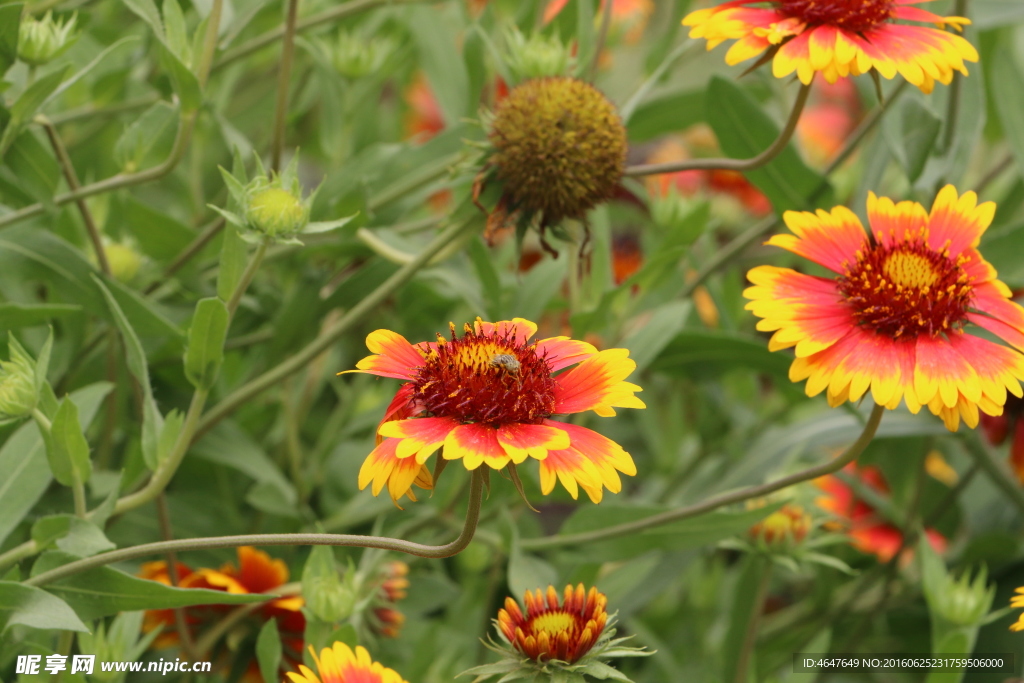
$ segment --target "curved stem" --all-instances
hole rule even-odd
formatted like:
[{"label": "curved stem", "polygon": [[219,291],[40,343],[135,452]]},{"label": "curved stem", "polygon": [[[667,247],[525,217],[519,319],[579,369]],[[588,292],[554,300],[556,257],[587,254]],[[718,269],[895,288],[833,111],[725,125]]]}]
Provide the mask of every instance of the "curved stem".
[{"label": "curved stem", "polygon": [[401,268],[370,294],[353,307],[348,312],[295,355],[237,389],[215,406],[204,416],[197,429],[196,438],[200,437],[221,420],[253,396],[276,384],[294,372],[300,370],[330,346],[364,316],[379,307],[388,297],[409,280],[449,243],[477,227],[479,219],[475,216],[464,222],[453,224],[440,234],[413,260]]},{"label": "curved stem", "polygon": [[[193,395],[181,432],[170,454],[157,468],[148,482],[143,488],[118,500],[112,514],[117,515],[154,500],[169,484],[188,450],[208,394],[207,390],[197,389]],[[176,549],[168,548],[162,552]]]},{"label": "curved stem", "polygon": [[232,548],[246,545],[263,546],[327,545],[332,546],[374,548],[407,554],[430,559],[438,559],[453,556],[466,548],[474,536],[479,518],[483,485],[483,475],[478,471],[473,471],[467,513],[462,530],[458,537],[448,544],[433,546],[392,538],[372,536],[309,533],[305,534],[261,534],[173,540],[145,544],[113,551],[75,561],[37,575],[25,581],[25,585],[43,586],[91,569],[118,562],[132,560],[173,551],[184,551],[202,549]]},{"label": "curved stem", "polygon": [[589,532],[528,539],[523,539],[520,544],[522,549],[537,550],[594,542],[640,532],[652,528],[699,515],[727,505],[765,496],[782,489],[836,472],[855,460],[864,450],[872,440],[885,410],[884,406],[876,404],[859,437],[842,455],[827,463],[813,467],[766,484],[748,487],[740,490],[721,494],[699,503],[667,511],[642,519]]},{"label": "curved stem", "polygon": [[768,164],[785,149],[795,131],[811,89],[811,85],[802,85],[785,126],[774,142],[766,149],[754,157],[740,160],[725,158],[692,159],[675,162],[630,166],[625,171],[625,175],[634,177],[691,170],[729,170],[741,172],[753,170]]},{"label": "curved stem", "polygon": [[280,171],[287,119],[288,99],[291,72],[294,53],[294,44],[299,0],[287,0],[287,11],[284,29],[281,60],[279,65],[272,149],[272,160],[271,167],[274,172]]},{"label": "curved stem", "polygon": [[[684,286],[681,296],[687,299],[712,274],[735,257],[760,238],[774,229],[781,223],[777,217],[769,217],[752,226],[715,253],[699,271],[696,276]],[[863,120],[849,137],[845,145],[826,167],[823,171],[824,176],[829,176],[849,158],[866,136],[880,121],[886,110],[902,93],[907,85],[907,81],[903,81],[893,91],[885,103],[876,108]],[[823,181],[810,196],[808,202],[813,204],[829,185]]]}]

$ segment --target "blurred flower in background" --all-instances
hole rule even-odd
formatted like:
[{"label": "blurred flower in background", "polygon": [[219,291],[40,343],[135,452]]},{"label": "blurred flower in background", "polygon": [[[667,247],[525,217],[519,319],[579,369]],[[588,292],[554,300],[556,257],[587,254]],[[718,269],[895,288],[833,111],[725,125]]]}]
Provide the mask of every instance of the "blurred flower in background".
[{"label": "blurred flower in background", "polygon": [[1001,445],[1010,435],[1010,454],[1009,461],[1019,483],[1024,484],[1024,399],[1009,395],[1002,414],[994,416],[981,414],[981,426],[989,442],[996,446]]}]

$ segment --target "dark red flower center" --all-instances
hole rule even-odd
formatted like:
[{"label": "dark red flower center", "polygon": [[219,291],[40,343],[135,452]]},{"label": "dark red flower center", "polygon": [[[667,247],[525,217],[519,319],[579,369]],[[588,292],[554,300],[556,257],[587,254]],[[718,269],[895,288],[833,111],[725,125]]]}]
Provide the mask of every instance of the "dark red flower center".
[{"label": "dark red flower center", "polygon": [[863,33],[886,21],[892,16],[893,0],[778,0],[780,10],[788,16],[797,18],[809,25],[830,25],[857,33]]},{"label": "dark red flower center", "polygon": [[858,252],[856,264],[847,267],[844,275],[838,278],[839,290],[852,307],[860,323],[894,339],[924,335],[934,336],[962,329],[972,300],[971,279],[962,266],[968,257],[962,256],[956,260],[950,258],[948,251],[936,252],[928,246],[922,235],[891,246],[874,245]]},{"label": "dark red flower center", "polygon": [[535,344],[525,344],[511,337],[479,335],[467,324],[462,338],[457,338],[452,324],[450,341],[439,335],[436,348],[429,352],[412,383],[415,387],[414,398],[431,416],[456,418],[464,423],[484,423],[496,426],[514,423],[537,423],[554,413],[554,392],[555,384],[550,366],[537,352]]}]

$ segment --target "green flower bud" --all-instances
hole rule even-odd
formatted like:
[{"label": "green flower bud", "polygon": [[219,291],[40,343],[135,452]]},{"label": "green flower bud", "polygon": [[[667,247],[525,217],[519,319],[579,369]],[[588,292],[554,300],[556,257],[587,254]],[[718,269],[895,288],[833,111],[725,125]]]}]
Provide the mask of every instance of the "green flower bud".
[{"label": "green flower bud", "polygon": [[984,568],[977,572],[972,582],[971,572],[967,571],[958,580],[947,574],[943,585],[930,591],[929,599],[933,611],[951,625],[966,627],[978,625],[990,610],[995,592],[995,587],[986,587],[987,573]]},{"label": "green flower bud", "polygon": [[653,198],[650,203],[651,216],[656,226],[663,229],[674,233],[678,232],[682,242],[686,244],[691,244],[698,239],[707,225],[702,221],[690,220],[695,209],[700,205],[700,201],[695,201],[679,194],[675,189],[671,188],[665,196]]},{"label": "green flower bud", "polygon": [[546,37],[536,34],[527,39],[516,28],[508,33],[506,62],[516,81],[555,76],[563,76],[567,74],[573,61],[570,49],[561,43],[557,36]]},{"label": "green flower bud", "polygon": [[265,179],[257,179],[247,194],[248,202],[245,211],[246,221],[254,230],[270,237],[294,235],[302,230],[308,222],[309,208],[305,206],[299,192],[290,192],[280,187],[274,187],[272,182],[268,188]]},{"label": "green flower bud", "polygon": [[27,16],[19,26],[18,59],[32,66],[41,66],[48,63],[68,49],[74,42],[77,36],[72,34],[77,20],[77,14],[73,14],[69,21],[65,24],[62,18],[55,22],[50,11],[40,20]]},{"label": "green flower bud", "polygon": [[36,379],[36,364],[15,339],[9,333],[9,347],[10,361],[0,361],[0,422],[21,418],[31,414],[39,400],[39,390]]},{"label": "green flower bud", "polygon": [[347,571],[343,578],[337,571],[332,550],[326,546],[315,546],[304,568],[302,578],[302,592],[307,606],[316,618],[324,622],[335,623],[348,618],[355,608],[357,589],[355,585],[354,571]]},{"label": "green flower bud", "polygon": [[142,261],[141,256],[130,246],[120,243],[113,243],[105,246],[105,252],[112,276],[117,280],[124,283],[130,282],[139,271]]},{"label": "green flower bud", "polygon": [[334,44],[325,46],[329,54],[334,68],[342,75],[350,79],[358,79],[377,71],[394,51],[395,43],[387,39],[366,39],[343,31],[339,35],[337,40]]}]

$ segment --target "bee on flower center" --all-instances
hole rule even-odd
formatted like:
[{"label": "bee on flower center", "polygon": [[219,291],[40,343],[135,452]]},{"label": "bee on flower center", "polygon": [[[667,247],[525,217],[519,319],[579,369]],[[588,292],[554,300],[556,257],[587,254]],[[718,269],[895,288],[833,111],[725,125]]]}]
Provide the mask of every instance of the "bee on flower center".
[{"label": "bee on flower center", "polygon": [[509,374],[518,374],[521,366],[519,361],[515,356],[508,354],[496,354],[490,359],[489,364],[491,367],[500,368]]}]

